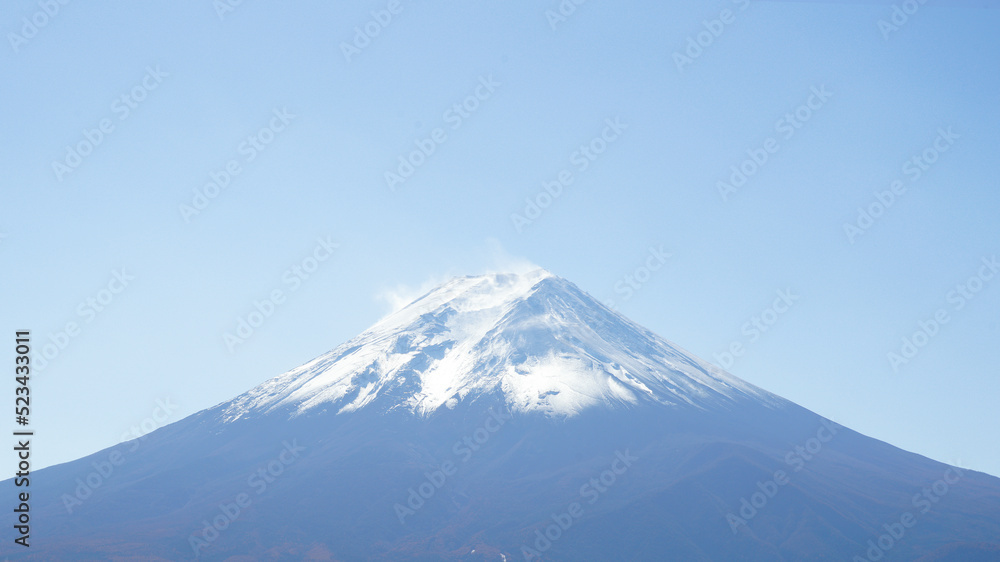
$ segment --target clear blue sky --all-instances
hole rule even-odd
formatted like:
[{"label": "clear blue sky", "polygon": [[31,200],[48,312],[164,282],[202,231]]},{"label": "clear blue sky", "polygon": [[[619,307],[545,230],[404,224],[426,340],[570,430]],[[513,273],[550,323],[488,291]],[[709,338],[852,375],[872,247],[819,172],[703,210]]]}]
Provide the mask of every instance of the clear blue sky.
[{"label": "clear blue sky", "polygon": [[[861,432],[936,459],[999,474],[1000,277],[978,283],[972,300],[950,293],[980,271],[983,259],[1000,254],[1000,103],[1000,13],[995,2],[928,2],[891,30],[892,2],[585,2],[562,21],[546,16],[559,2],[245,2],[221,17],[211,2],[70,3],[43,17],[37,2],[17,2],[2,13],[0,115],[4,128],[0,212],[4,356],[13,365],[13,331],[30,327],[38,349],[52,337],[65,345],[32,380],[36,467],[67,461],[119,442],[130,427],[165,419],[157,402],[175,404],[167,422],[209,407],[340,344],[388,313],[393,297],[445,277],[534,263],[563,277],[702,358],[719,361],[735,341],[743,352],[730,363],[732,373]],[[246,341],[228,346],[224,336],[277,289],[282,301]],[[907,362],[894,369],[889,356],[942,308],[948,319]],[[730,181],[733,165],[753,173],[724,199],[717,184]],[[858,209],[872,206],[879,217],[849,237],[843,225],[859,226]],[[211,199],[197,200],[214,176],[228,185]],[[892,204],[880,214],[875,194],[896,186]],[[756,338],[753,317],[774,322]],[[537,217],[525,199],[547,205]],[[386,180],[386,172],[407,173],[405,181]],[[411,175],[399,157],[417,162]]]}]

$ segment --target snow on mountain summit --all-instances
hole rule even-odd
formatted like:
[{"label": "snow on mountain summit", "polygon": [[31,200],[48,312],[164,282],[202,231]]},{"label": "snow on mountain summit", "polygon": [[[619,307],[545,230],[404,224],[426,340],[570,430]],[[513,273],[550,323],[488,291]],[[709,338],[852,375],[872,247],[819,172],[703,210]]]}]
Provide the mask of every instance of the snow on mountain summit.
[{"label": "snow on mountain summit", "polygon": [[420,416],[486,395],[500,395],[514,413],[540,412],[553,417],[573,416],[591,407],[621,408],[643,405],[715,407],[743,399],[754,399],[775,406],[785,401],[707,364],[605,307],[571,283],[540,268],[525,274],[493,274],[455,278],[437,287],[344,344],[219,406],[227,421],[291,406],[294,416],[321,406],[340,414],[371,406],[387,410],[404,409]]}]

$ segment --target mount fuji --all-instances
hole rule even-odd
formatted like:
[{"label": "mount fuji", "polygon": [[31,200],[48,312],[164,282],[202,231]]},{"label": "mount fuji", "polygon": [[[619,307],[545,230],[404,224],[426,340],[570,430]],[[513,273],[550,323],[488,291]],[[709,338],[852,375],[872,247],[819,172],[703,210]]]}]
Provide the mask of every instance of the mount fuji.
[{"label": "mount fuji", "polygon": [[[1000,560],[1000,479],[937,462],[864,436],[726,373],[612,311],[569,282],[543,271],[453,278],[337,348],[229,400],[132,441],[32,474],[32,547],[22,548],[5,539],[2,554],[12,560],[344,560],[583,561]],[[0,483],[5,498],[17,490],[9,480]]]}]

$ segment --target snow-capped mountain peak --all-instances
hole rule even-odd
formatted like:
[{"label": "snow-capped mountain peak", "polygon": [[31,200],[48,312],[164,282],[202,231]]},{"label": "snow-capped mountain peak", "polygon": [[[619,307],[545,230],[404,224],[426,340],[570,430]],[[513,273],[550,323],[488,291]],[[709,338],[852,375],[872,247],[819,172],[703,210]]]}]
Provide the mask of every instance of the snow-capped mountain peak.
[{"label": "snow-capped mountain peak", "polygon": [[540,268],[522,275],[505,273],[456,278],[442,284],[330,352],[273,379],[220,406],[227,420],[290,407],[294,416],[322,406],[341,414],[369,406],[387,410],[404,409],[420,416],[487,395],[499,396],[514,413],[540,412],[553,417],[568,417],[593,407],[620,408],[648,405],[710,408],[745,399],[755,399],[775,406],[783,400],[748,384],[696,358],[605,307],[572,284]]}]

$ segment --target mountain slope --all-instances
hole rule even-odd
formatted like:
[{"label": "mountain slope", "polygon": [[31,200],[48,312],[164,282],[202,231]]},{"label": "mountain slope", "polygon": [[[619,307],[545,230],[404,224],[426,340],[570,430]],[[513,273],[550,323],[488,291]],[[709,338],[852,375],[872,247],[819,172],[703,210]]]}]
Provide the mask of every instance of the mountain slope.
[{"label": "mountain slope", "polygon": [[[853,432],[711,366],[608,309],[571,284],[542,270],[523,275],[492,275],[451,280],[332,351],[230,400],[128,443],[34,474],[34,547],[4,554],[12,559],[407,560],[826,560],[834,559],[959,560],[1000,549],[1000,479],[955,469]],[[13,492],[10,480],[0,483],[4,494]],[[908,512],[915,526],[902,526]]]}]

